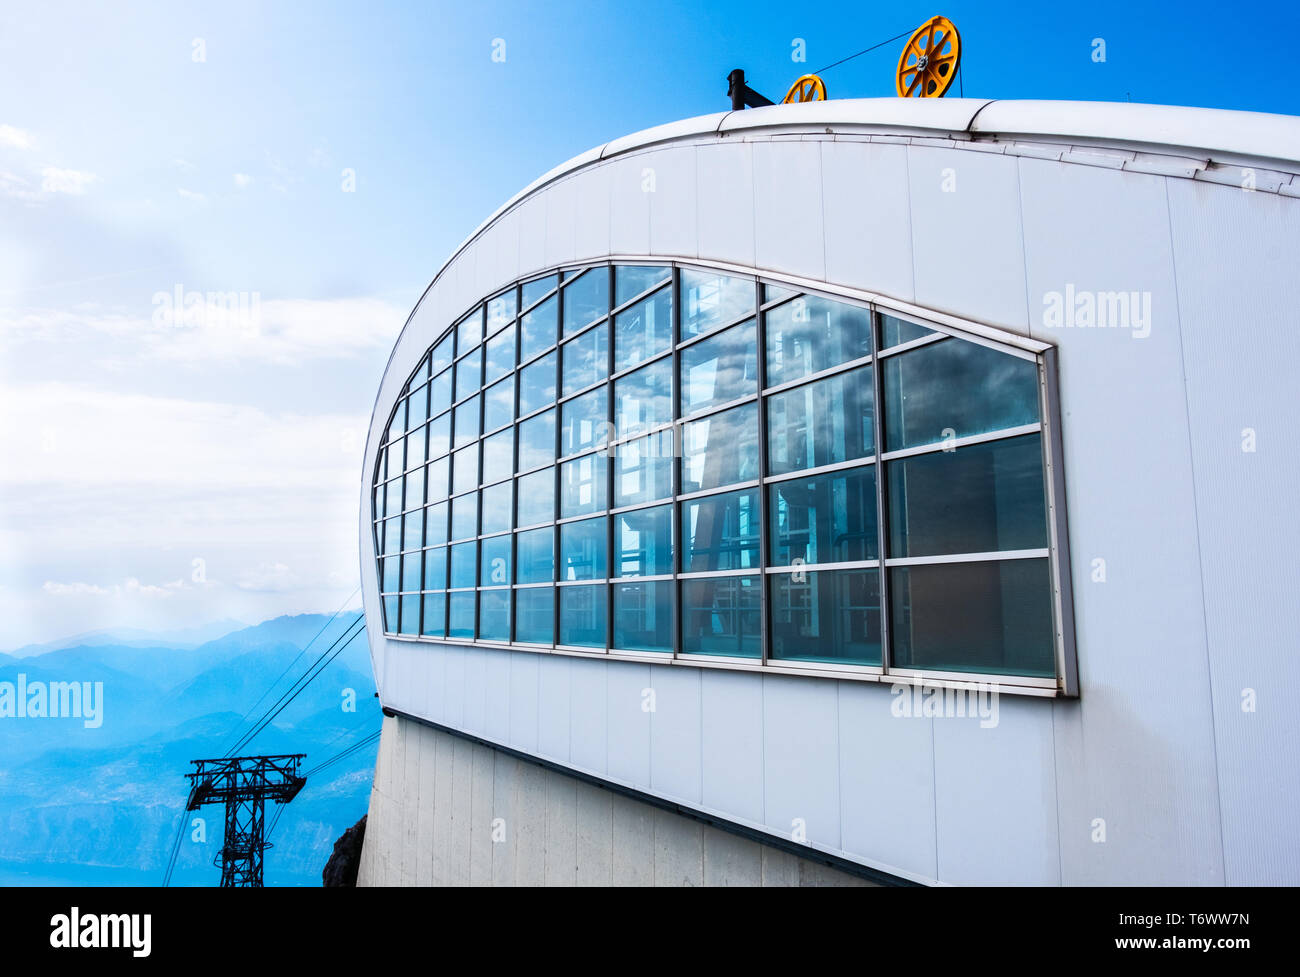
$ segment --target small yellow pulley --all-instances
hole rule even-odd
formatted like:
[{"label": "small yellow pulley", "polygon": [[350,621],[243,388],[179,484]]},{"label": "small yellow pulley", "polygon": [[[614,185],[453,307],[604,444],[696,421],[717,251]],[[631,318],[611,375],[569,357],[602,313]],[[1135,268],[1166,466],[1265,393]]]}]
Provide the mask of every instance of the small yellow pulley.
[{"label": "small yellow pulley", "polygon": [[898,64],[896,79],[897,94],[901,97],[917,97],[940,98],[948,91],[956,76],[960,65],[961,49],[960,36],[954,24],[944,16],[935,16],[923,23],[911,36],[904,48]]},{"label": "small yellow pulley", "polygon": [[822,79],[814,74],[806,74],[797,79],[790,88],[781,103],[786,104],[797,102],[806,102],[827,99],[826,87]]}]

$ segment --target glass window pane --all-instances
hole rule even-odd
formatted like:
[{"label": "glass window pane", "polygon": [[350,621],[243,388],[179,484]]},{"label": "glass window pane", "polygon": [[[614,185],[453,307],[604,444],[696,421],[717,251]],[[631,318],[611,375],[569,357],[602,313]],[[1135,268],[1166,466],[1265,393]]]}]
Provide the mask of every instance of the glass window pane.
[{"label": "glass window pane", "polygon": [[512,536],[507,534],[481,540],[480,576],[479,585],[486,587],[511,584]]},{"label": "glass window pane", "polygon": [[426,458],[425,449],[425,428],[421,427],[409,433],[406,439],[405,467],[409,469],[416,466],[422,465]]},{"label": "glass window pane", "polygon": [[478,461],[479,447],[478,443],[474,443],[456,452],[452,457],[453,464],[452,469],[453,482],[452,487],[453,493],[460,493],[475,488],[479,484],[478,471]]},{"label": "glass window pane", "polygon": [[517,583],[537,583],[550,582],[555,579],[555,534],[553,528],[546,527],[517,534]]},{"label": "glass window pane", "polygon": [[613,584],[614,620],[613,647],[619,650],[634,651],[669,652],[673,651],[673,610],[675,585],[673,581],[621,581]]},{"label": "glass window pane", "polygon": [[670,269],[666,266],[627,266],[621,265],[615,267],[615,306],[621,305],[659,283],[666,282],[670,276]]},{"label": "glass window pane", "polygon": [[516,290],[512,288],[491,299],[486,303],[487,335],[491,336],[516,317],[517,309],[517,299]]},{"label": "glass window pane", "polygon": [[557,398],[557,373],[558,351],[553,351],[522,370],[520,375],[519,410],[520,417],[556,403]]},{"label": "glass window pane", "polygon": [[551,645],[554,640],[555,591],[550,588],[529,588],[515,591],[516,621],[516,641]]},{"label": "glass window pane", "polygon": [[767,399],[769,474],[775,475],[868,457],[874,454],[872,378],[872,368],[867,366],[771,396]]},{"label": "glass window pane", "polygon": [[891,556],[906,557],[1043,548],[1048,547],[1043,464],[1039,433],[1019,437],[965,446],[954,451],[938,451],[888,462]]},{"label": "glass window pane", "polygon": [[585,647],[606,647],[606,587],[601,585],[558,587],[560,610],[558,644]]},{"label": "glass window pane", "polygon": [[857,561],[875,559],[878,551],[877,505],[874,466],[779,482],[768,486],[771,551],[772,565],[811,564]]},{"label": "glass window pane", "polygon": [[481,534],[486,534],[505,531],[511,528],[512,516],[513,482],[508,480],[486,488],[480,493],[481,501]]},{"label": "glass window pane", "polygon": [[430,422],[427,429],[428,457],[434,460],[447,454],[450,449],[450,440],[452,416],[451,412],[445,412]]},{"label": "glass window pane", "polygon": [[758,388],[756,334],[756,323],[751,320],[681,350],[680,356],[682,412],[684,416],[712,406],[718,406],[756,393]]},{"label": "glass window pane", "polygon": [[605,455],[598,453],[584,456],[562,464],[560,469],[561,495],[560,518],[564,518],[601,511],[606,508],[606,492],[608,460]]},{"label": "glass window pane", "polygon": [[486,342],[485,383],[491,383],[515,367],[515,328],[512,326]]},{"label": "glass window pane", "polygon": [[790,288],[766,283],[763,287],[763,299],[764,303],[768,303],[792,297],[798,294],[797,290]]},{"label": "glass window pane", "polygon": [[482,443],[482,481],[487,484],[511,477],[514,470],[514,428],[508,428],[484,439]]},{"label": "glass window pane", "polygon": [[453,372],[450,368],[435,376],[430,385],[430,414],[436,415],[450,407],[452,402]]},{"label": "glass window pane", "polygon": [[457,540],[471,538],[478,535],[477,515],[478,509],[478,500],[477,493],[472,492],[465,495],[454,498],[451,503],[451,539]]},{"label": "glass window pane", "polygon": [[437,547],[424,551],[424,575],[423,590],[441,590],[447,588],[447,547]]},{"label": "glass window pane", "polygon": [[615,316],[615,370],[627,369],[669,348],[672,342],[672,288],[664,288]]},{"label": "glass window pane", "polygon": [[1051,586],[1046,558],[970,563],[938,564],[890,568],[892,661],[899,667],[1050,677],[1055,674]]},{"label": "glass window pane", "polygon": [[406,514],[403,518],[403,537],[402,546],[404,550],[416,549],[422,545],[423,533],[423,510],[416,510]]},{"label": "glass window pane", "polygon": [[558,323],[557,319],[558,299],[555,295],[522,316],[521,325],[520,362],[527,362],[530,358],[555,345],[558,337]]},{"label": "glass window pane", "polygon": [[383,598],[385,628],[385,632],[393,634],[398,633],[399,625],[399,598],[395,596]]},{"label": "glass window pane", "polygon": [[468,351],[478,346],[482,339],[482,309],[481,306],[459,323],[456,328],[456,356],[462,356]]},{"label": "glass window pane", "polygon": [[554,274],[525,283],[521,287],[522,295],[521,307],[526,309],[533,305],[544,295],[555,288],[558,283],[558,276]]},{"label": "glass window pane", "polygon": [[483,396],[483,431],[493,431],[514,421],[514,377],[508,377],[488,389]]},{"label": "glass window pane", "polygon": [[760,515],[758,489],[688,500],[682,503],[682,573],[756,568],[759,564]]},{"label": "glass window pane", "polygon": [[934,334],[934,331],[918,324],[881,313],[881,348],[885,349]]},{"label": "glass window pane", "polygon": [[395,554],[401,550],[401,516],[384,521],[384,554]]},{"label": "glass window pane", "polygon": [[551,522],[555,519],[555,483],[556,473],[554,468],[547,468],[518,478],[518,507],[517,526],[530,526]]},{"label": "glass window pane", "polygon": [[423,595],[423,617],[422,634],[426,636],[441,637],[445,635],[446,621],[446,595],[442,593],[432,593]]},{"label": "glass window pane", "polygon": [[747,404],[683,425],[682,494],[758,478],[758,432],[756,404]]},{"label": "glass window pane", "polygon": [[386,483],[385,508],[385,516],[393,516],[399,514],[402,510],[402,493],[403,479],[399,478]]},{"label": "glass window pane", "polygon": [[599,387],[562,405],[561,456],[568,456],[606,443],[610,433],[610,425],[608,419],[608,387]]},{"label": "glass window pane", "polygon": [[816,661],[870,665],[881,665],[881,619],[879,569],[863,569],[807,571],[803,573],[775,574],[769,576],[772,606],[772,657],[785,660]]},{"label": "glass window pane", "polygon": [[450,502],[443,502],[430,506],[426,511],[426,519],[424,545],[436,545],[444,543],[448,540],[448,520],[450,508]]},{"label": "glass window pane", "polygon": [[563,290],[564,310],[564,335],[570,335],[609,311],[609,274],[607,268],[601,267],[589,270],[570,282],[566,282]]},{"label": "glass window pane", "polygon": [[673,448],[674,431],[668,429],[619,446],[615,454],[614,507],[618,507],[668,498],[672,495],[672,476],[675,459]]},{"label": "glass window pane", "polygon": [[404,508],[408,509],[415,508],[422,508],[424,503],[424,468],[419,468],[405,475]]},{"label": "glass window pane", "polygon": [[562,360],[562,396],[568,396],[606,378],[608,374],[608,343],[609,327],[606,322],[561,346]]},{"label": "glass window pane", "polygon": [[437,374],[452,363],[454,350],[454,333],[448,333],[435,347],[432,352],[431,372]]},{"label": "glass window pane", "polygon": [[414,636],[420,634],[420,616],[421,598],[419,594],[401,597],[401,622],[400,633],[404,635],[410,635]]},{"label": "glass window pane", "polygon": [[400,591],[400,585],[401,557],[393,556],[383,559],[382,564],[382,591],[386,593]]},{"label": "glass window pane", "polygon": [[448,637],[472,639],[474,635],[475,601],[476,595],[474,591],[448,594]]},{"label": "glass window pane", "polygon": [[560,563],[561,580],[591,580],[606,578],[606,517],[592,519],[561,525]]},{"label": "glass window pane", "polygon": [[664,424],[672,420],[672,361],[669,356],[614,381],[615,417],[614,426],[617,438],[623,438]]},{"label": "glass window pane", "polygon": [[481,385],[482,375],[482,351],[480,346],[462,359],[458,361],[455,367],[456,377],[456,400],[459,401],[479,390]]},{"label": "glass window pane", "polygon": [[812,296],[801,296],[766,312],[767,384],[774,385],[789,382],[871,354],[870,314],[867,309]]},{"label": "glass window pane", "polygon": [[1038,377],[1036,363],[974,343],[951,338],[886,358],[882,363],[885,404],[886,450],[897,450],[1039,422]]},{"label": "glass window pane", "polygon": [[556,418],[556,411],[553,409],[522,422],[519,427],[518,471],[527,471],[555,460]]},{"label": "glass window pane", "polygon": [[681,337],[683,341],[694,336],[702,335],[754,311],[756,288],[753,281],[702,271],[683,269],[680,275],[681,302]]},{"label": "glass window pane", "polygon": [[455,410],[454,429],[454,446],[459,447],[477,438],[480,434],[480,398],[476,396],[458,405]]},{"label": "glass window pane", "polygon": [[453,545],[450,549],[450,563],[449,584],[451,588],[470,588],[476,586],[477,580],[477,542],[470,541]]},{"label": "glass window pane", "polygon": [[394,409],[394,413],[389,426],[388,439],[390,443],[396,440],[405,430],[405,417],[406,403],[403,398],[397,402]]},{"label": "glass window pane", "polygon": [[505,642],[510,641],[510,625],[511,593],[509,589],[481,591],[479,597],[479,632],[478,636],[481,640]]},{"label": "glass window pane", "polygon": [[614,575],[622,577],[651,576],[673,573],[672,533],[672,505],[622,512],[614,517]]},{"label": "glass window pane", "polygon": [[407,426],[413,428],[421,425],[428,417],[428,386],[420,386],[412,393],[408,399]]},{"label": "glass window pane", "polygon": [[758,658],[761,653],[760,577],[747,575],[708,579],[691,579],[682,581],[682,653],[687,654],[701,654]]}]

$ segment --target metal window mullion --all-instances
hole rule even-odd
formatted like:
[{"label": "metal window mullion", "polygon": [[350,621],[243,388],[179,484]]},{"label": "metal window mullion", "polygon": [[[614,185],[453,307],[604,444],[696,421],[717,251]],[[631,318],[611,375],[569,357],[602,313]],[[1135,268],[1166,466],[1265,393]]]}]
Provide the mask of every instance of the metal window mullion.
[{"label": "metal window mullion", "polygon": [[[606,443],[597,450],[597,457],[603,455],[606,462],[603,478],[606,494],[601,511],[605,512],[606,576],[604,591],[606,611],[606,653],[613,649],[614,607],[613,602],[614,521],[609,512],[613,489],[612,479],[613,467],[609,451],[609,443],[614,427],[615,408],[613,370],[615,333],[613,312],[606,313],[607,330],[605,380],[607,405],[606,418]],[[605,269],[607,293],[607,308],[612,310],[614,301],[614,275],[613,266],[607,264]]]},{"label": "metal window mullion", "polygon": [[[758,397],[757,404],[758,426],[758,459],[759,561],[760,613],[760,664],[765,666],[771,656],[771,612],[767,574],[769,541],[768,504],[768,492],[763,484],[767,474],[768,437],[766,404],[762,392],[767,386],[766,353],[766,313],[758,310],[755,314],[756,328],[756,356]],[[762,309],[762,283],[755,277],[755,310]]]},{"label": "metal window mullion", "polygon": [[[675,498],[680,493],[682,457],[680,411],[681,394],[679,349],[681,309],[680,290],[680,267],[673,262],[670,274],[670,353],[672,377],[671,394],[671,408],[673,439],[670,480],[670,492],[671,520],[673,527],[672,551],[673,567],[672,601],[674,618],[672,648],[672,658],[682,655],[682,634],[684,626],[681,574],[682,570],[681,553],[682,536],[685,524],[681,517],[681,507]],[[643,463],[643,471],[646,478],[650,478],[648,467]],[[663,437],[662,433],[650,437]]]},{"label": "metal window mullion", "polygon": [[886,565],[888,540],[887,533],[886,463],[882,460],[883,432],[882,360],[879,354],[880,332],[882,326],[880,312],[873,308],[870,313],[872,352],[872,402],[878,537],[877,569],[880,610],[881,645],[881,666],[884,674],[889,674],[891,666],[891,633],[889,621],[889,573]]}]

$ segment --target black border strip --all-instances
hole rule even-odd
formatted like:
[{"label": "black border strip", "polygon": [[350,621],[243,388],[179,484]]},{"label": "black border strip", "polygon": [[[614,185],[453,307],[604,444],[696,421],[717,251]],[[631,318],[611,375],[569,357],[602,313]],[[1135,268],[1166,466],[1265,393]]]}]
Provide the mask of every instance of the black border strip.
[{"label": "black border strip", "polygon": [[505,746],[485,738],[383,705],[382,710],[384,716],[408,720],[471,742],[481,744],[499,752],[658,808],[716,828],[737,836],[887,887],[926,887],[919,883],[812,848],[723,819],[716,818],[694,809],[636,789],[613,783],[555,762]]}]

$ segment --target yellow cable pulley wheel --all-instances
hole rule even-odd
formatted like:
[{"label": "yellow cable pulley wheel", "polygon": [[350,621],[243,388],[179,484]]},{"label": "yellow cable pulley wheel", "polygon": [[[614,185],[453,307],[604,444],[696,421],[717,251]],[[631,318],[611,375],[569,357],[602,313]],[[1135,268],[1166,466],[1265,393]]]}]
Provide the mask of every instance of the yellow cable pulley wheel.
[{"label": "yellow cable pulley wheel", "polygon": [[939,98],[946,93],[955,79],[960,64],[961,50],[960,36],[954,24],[945,17],[936,16],[929,19],[916,30],[905,45],[899,61],[896,77],[896,90],[899,97],[918,97]]},{"label": "yellow cable pulley wheel", "polygon": [[813,73],[802,76],[795,81],[783,99],[782,104],[787,104],[797,102],[806,102],[827,99],[826,88],[822,79]]}]

